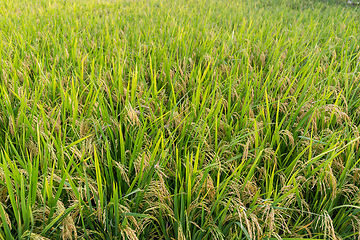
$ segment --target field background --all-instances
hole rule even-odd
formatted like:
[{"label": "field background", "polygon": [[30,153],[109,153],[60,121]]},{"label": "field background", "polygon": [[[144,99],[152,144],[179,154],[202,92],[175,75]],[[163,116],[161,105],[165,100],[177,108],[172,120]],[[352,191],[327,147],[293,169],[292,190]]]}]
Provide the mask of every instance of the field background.
[{"label": "field background", "polygon": [[84,0],[0,0],[0,239],[248,239],[360,239],[360,178],[359,149],[360,97],[359,10],[343,1],[299,0],[187,0],[168,1]]}]

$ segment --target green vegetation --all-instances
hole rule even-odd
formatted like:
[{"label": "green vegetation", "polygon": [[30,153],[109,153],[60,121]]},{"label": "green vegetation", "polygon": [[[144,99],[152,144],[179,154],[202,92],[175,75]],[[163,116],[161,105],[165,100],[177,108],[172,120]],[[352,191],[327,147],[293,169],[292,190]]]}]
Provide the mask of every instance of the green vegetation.
[{"label": "green vegetation", "polygon": [[179,0],[175,1],[155,0],[0,0],[0,239],[281,239],[360,239],[360,169],[359,158],[360,91],[359,14],[358,9],[343,2],[296,0]]}]

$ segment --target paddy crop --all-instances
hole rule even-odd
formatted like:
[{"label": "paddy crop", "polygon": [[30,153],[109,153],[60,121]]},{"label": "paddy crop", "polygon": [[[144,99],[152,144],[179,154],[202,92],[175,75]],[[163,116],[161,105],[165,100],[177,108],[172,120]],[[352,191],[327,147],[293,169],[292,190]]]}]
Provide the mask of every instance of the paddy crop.
[{"label": "paddy crop", "polygon": [[360,239],[360,164],[359,151],[360,97],[359,10],[341,1],[252,0],[180,0],[174,1],[144,0],[39,0],[0,0],[0,145],[0,239],[7,239],[305,239]]}]

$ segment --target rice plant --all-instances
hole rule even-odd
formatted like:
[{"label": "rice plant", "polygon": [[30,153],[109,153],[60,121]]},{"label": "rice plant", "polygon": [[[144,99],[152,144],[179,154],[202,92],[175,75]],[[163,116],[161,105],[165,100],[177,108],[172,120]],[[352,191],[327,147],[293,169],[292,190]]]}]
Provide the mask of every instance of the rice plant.
[{"label": "rice plant", "polygon": [[359,149],[360,99],[360,17],[358,8],[343,1],[307,0],[176,0],[0,0],[0,145],[0,239],[7,239],[219,239],[280,239],[289,240],[312,239],[360,239],[360,153]]}]

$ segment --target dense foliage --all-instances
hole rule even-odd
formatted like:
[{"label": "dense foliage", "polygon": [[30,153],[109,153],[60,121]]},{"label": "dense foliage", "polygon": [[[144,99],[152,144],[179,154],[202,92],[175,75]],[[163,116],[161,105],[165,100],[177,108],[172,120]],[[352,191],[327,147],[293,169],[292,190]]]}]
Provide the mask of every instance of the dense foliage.
[{"label": "dense foliage", "polygon": [[281,239],[360,239],[360,169],[359,158],[360,88],[359,17],[357,8],[342,2],[297,0],[73,0],[0,0],[0,239]]}]

